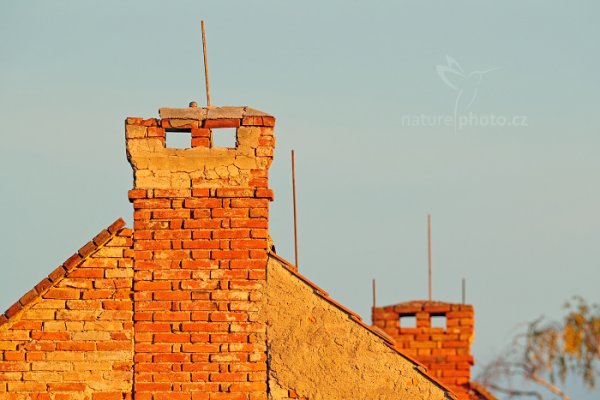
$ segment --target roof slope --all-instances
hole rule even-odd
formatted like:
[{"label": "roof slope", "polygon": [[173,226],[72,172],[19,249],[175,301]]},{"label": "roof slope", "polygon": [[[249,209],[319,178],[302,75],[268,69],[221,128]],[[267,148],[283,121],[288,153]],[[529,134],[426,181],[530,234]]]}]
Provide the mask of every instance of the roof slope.
[{"label": "roof slope", "polygon": [[34,398],[39,400],[62,399],[124,399],[131,396],[133,381],[133,305],[131,299],[133,272],[133,261],[131,257],[131,229],[123,228],[124,222],[120,219],[99,234],[11,307],[0,328],[0,399],[27,399]]},{"label": "roof slope", "polygon": [[271,252],[267,270],[267,286],[262,315],[267,321],[267,343],[269,350],[269,389],[274,399],[282,399],[290,397],[339,399],[356,398],[385,399],[442,399],[455,398],[450,391],[427,373],[423,366],[395,349],[393,341],[386,335],[366,325],[358,315],[330,298],[326,292],[297,272],[291,264]]},{"label": "roof slope", "polygon": [[53,271],[19,299],[2,314],[0,314],[0,325],[3,325],[33,302],[41,297],[59,281],[72,271],[79,266],[91,255],[98,250],[114,237],[121,229],[125,227],[125,221],[120,217],[108,227],[99,232],[94,238],[84,245],[74,254],[66,260]]},{"label": "roof slope", "polygon": [[481,385],[478,383],[473,381],[471,382],[470,383],[471,395],[472,399],[481,400],[497,400],[495,396]]}]

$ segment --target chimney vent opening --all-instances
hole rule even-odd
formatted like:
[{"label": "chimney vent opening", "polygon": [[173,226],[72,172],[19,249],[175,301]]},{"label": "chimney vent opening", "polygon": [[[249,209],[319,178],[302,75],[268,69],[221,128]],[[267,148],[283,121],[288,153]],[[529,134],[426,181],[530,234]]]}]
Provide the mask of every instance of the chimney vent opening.
[{"label": "chimney vent opening", "polygon": [[187,130],[166,130],[166,139],[165,143],[167,148],[188,149],[192,147],[192,141],[191,130]]},{"label": "chimney vent opening", "polygon": [[445,330],[447,327],[446,320],[446,316],[442,314],[438,315],[431,315],[431,327],[434,328],[442,328]]},{"label": "chimney vent opening", "polygon": [[414,315],[401,315],[400,318],[400,328],[416,328],[417,324],[416,323],[416,316]]},{"label": "chimney vent opening", "polygon": [[212,144],[212,148],[237,148],[237,128],[211,128]]}]

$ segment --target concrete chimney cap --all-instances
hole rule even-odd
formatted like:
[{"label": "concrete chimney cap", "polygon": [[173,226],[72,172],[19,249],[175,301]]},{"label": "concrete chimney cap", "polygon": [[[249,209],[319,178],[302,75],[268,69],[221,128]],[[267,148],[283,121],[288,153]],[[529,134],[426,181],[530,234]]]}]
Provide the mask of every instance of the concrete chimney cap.
[{"label": "concrete chimney cap", "polygon": [[212,107],[209,108],[205,107],[167,108],[159,108],[159,114],[161,119],[191,119],[195,120],[216,119],[240,119],[246,117],[259,117],[266,116],[270,117],[272,116],[262,111],[251,108],[247,106],[234,106]]}]

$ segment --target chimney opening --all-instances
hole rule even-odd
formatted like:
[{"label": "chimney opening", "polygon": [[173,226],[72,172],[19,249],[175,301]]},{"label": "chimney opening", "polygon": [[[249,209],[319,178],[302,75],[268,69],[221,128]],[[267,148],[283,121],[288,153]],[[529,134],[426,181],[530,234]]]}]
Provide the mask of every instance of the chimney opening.
[{"label": "chimney opening", "polygon": [[413,313],[412,315],[401,315],[400,318],[400,328],[416,328],[416,317]]},{"label": "chimney opening", "polygon": [[445,331],[447,327],[446,320],[446,315],[442,314],[437,314],[439,315],[431,315],[431,327],[434,328],[443,328]]},{"label": "chimney opening", "polygon": [[217,148],[237,148],[237,128],[213,128],[211,130],[212,146],[210,147]]},{"label": "chimney opening", "polygon": [[165,143],[167,148],[188,149],[192,147],[192,141],[191,130],[187,129],[167,129],[166,132],[166,139]]}]

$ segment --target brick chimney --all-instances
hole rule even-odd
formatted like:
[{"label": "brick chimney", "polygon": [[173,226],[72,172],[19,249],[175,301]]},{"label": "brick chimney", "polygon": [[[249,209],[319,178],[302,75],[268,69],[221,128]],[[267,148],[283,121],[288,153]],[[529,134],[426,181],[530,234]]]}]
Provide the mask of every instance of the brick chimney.
[{"label": "brick chimney", "polygon": [[[247,107],[189,108],[161,108],[159,119],[126,118],[127,155],[134,172],[134,188],[128,193],[134,209],[133,253],[134,259],[134,391],[136,400],[266,399],[266,324],[258,319],[258,307],[266,280],[269,202],[274,198],[268,186],[268,170],[272,162],[275,140],[273,135],[274,117]],[[213,137],[222,128],[235,128],[235,148],[220,148],[213,146]],[[168,148],[165,136],[174,133],[190,135],[190,148]]]},{"label": "brick chimney", "polygon": [[427,367],[430,374],[438,379],[456,394],[460,400],[468,400],[470,388],[470,369],[474,362],[470,349],[474,334],[474,314],[473,305],[455,304],[433,301],[413,301],[384,307],[374,307],[372,313],[373,325],[381,329],[391,336],[396,342],[396,347],[401,351],[419,361]]}]

